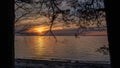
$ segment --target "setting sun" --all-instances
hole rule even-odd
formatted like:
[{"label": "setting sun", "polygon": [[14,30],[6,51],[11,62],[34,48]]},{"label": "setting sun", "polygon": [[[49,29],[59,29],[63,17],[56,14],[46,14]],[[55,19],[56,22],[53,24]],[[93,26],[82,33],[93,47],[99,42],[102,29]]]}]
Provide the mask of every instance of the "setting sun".
[{"label": "setting sun", "polygon": [[40,33],[50,30],[46,27],[35,27],[37,28],[33,28],[33,32],[38,32]]},{"label": "setting sun", "polygon": [[[50,27],[48,26],[37,26],[30,28],[26,31],[29,33],[34,33],[42,35],[47,31],[49,31]],[[53,27],[52,30],[62,30],[64,28],[60,27]]]},{"label": "setting sun", "polygon": [[45,34],[43,33],[49,30],[49,28],[44,26],[45,27],[42,27],[38,26],[40,27],[36,26],[38,27],[33,27],[27,30],[27,32],[41,34],[39,35]]}]

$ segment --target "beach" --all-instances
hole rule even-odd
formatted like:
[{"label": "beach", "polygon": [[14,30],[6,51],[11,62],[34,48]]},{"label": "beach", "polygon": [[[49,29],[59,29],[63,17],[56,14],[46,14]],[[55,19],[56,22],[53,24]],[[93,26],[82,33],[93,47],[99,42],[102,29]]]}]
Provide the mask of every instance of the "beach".
[{"label": "beach", "polygon": [[15,59],[15,68],[110,68],[110,63],[108,62],[101,62],[103,61],[99,62],[101,61],[87,62],[89,61],[85,62],[75,61],[68,60],[64,61],[66,60],[62,61],[58,60],[60,61],[51,60],[39,60],[25,59]]}]

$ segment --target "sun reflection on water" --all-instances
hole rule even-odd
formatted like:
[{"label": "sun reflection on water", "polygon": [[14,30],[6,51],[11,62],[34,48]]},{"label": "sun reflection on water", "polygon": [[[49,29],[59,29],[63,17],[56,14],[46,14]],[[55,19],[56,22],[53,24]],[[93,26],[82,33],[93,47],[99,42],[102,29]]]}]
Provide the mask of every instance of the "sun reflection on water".
[{"label": "sun reflection on water", "polygon": [[39,57],[40,58],[45,58],[41,56],[44,55],[45,51],[45,43],[44,45],[45,41],[44,43],[44,37],[41,36],[41,37],[36,38],[36,37],[33,39],[35,43],[33,44],[36,45],[32,48],[34,48],[34,54],[37,56],[33,58],[35,59],[36,57],[38,60],[38,55]]},{"label": "sun reflection on water", "polygon": [[[51,44],[50,40],[53,40],[49,38],[48,36],[39,36],[38,38],[37,36],[34,36],[34,38],[32,39],[34,43],[34,44],[31,44],[35,46],[30,47],[35,50],[33,50],[33,54],[36,55],[33,57],[34,59],[48,59],[49,56],[51,53],[53,53],[53,47],[52,47],[49,44]],[[50,52],[49,51],[50,51]],[[48,52],[49,52],[49,53]]]}]

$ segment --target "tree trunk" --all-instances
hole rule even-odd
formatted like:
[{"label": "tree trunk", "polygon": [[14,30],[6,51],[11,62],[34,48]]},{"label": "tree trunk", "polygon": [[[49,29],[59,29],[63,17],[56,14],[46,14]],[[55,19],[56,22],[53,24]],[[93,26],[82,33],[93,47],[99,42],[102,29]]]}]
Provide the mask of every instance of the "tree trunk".
[{"label": "tree trunk", "polygon": [[[1,27],[0,34],[0,40],[1,38],[0,43],[1,47],[0,47],[2,51],[0,51],[0,52],[4,52],[2,53],[0,53],[0,58],[1,56],[0,61],[1,62],[0,65],[1,63],[0,67],[3,68],[14,68],[14,0],[4,0],[0,2],[1,4],[0,5],[1,9],[0,12],[1,10],[0,15],[0,29]],[[1,61],[2,60],[4,61]]]},{"label": "tree trunk", "polygon": [[[112,68],[120,68],[120,67],[118,67],[119,65],[117,64],[120,64],[116,62],[120,62],[118,60],[120,57],[118,58],[117,59],[118,53],[116,52],[120,52],[117,50],[120,50],[115,48],[119,48],[119,42],[115,40],[120,38],[118,38],[119,35],[118,34],[119,32],[117,30],[120,28],[115,25],[119,25],[116,23],[119,23],[119,19],[115,18],[120,16],[118,16],[119,11],[117,14],[118,8],[117,7],[119,6],[114,7],[116,6],[114,5],[116,1],[110,0],[104,0],[105,7],[106,9],[105,8],[106,13],[106,17],[107,25],[108,31],[107,29],[108,33],[108,38],[109,46],[110,52],[109,50],[110,53],[111,67]],[[117,10],[113,9],[116,8],[117,8]],[[118,32],[116,34],[115,30],[116,31]],[[114,11],[116,12],[113,12]],[[115,45],[116,44],[118,45]]]}]

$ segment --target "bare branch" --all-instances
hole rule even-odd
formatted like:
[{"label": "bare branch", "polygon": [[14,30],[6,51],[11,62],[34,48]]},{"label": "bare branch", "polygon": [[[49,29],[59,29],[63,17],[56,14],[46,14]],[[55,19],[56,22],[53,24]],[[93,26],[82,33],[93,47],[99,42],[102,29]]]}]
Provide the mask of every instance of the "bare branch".
[{"label": "bare branch", "polygon": [[[25,12],[19,17],[17,17],[19,18],[15,20],[15,22],[19,22],[17,21],[27,15],[29,15],[32,11],[32,10],[37,9],[36,11],[36,15],[39,14],[41,16],[45,16],[50,19],[50,30],[51,34],[55,37],[55,35],[52,30],[52,26],[53,26],[55,21],[58,20],[58,17],[61,13],[61,17],[59,18],[60,20],[61,21],[67,24],[71,22],[78,24],[79,26],[76,34],[79,34],[87,30],[87,26],[91,25],[95,25],[94,24],[98,26],[96,27],[101,27],[102,23],[101,22],[102,20],[100,19],[105,17],[104,10],[105,12],[105,9],[101,4],[100,2],[103,2],[103,0],[88,0],[85,2],[78,2],[78,0],[70,0],[68,1],[66,0],[66,4],[67,2],[70,8],[68,9],[64,9],[64,10],[59,7],[62,3],[65,0],[61,0],[61,2],[58,2],[58,0],[40,0],[36,2],[35,1],[34,9],[31,9],[29,6],[28,9],[26,8],[24,4],[23,5],[19,5],[20,3],[20,2],[17,2],[16,3],[16,7],[17,5],[16,11],[18,10],[19,12],[19,9],[23,9]],[[31,4],[29,3],[29,5],[33,5]],[[31,11],[28,10],[29,8]],[[21,2],[22,3],[24,3],[25,2]]]}]

